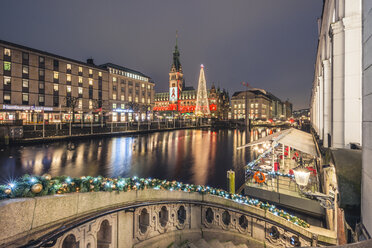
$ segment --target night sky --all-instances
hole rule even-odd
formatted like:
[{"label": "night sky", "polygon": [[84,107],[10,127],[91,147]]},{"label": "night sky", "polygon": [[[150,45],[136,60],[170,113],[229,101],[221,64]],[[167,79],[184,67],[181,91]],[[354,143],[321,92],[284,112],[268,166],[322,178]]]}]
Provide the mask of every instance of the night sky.
[{"label": "night sky", "polygon": [[217,86],[228,89],[231,97],[233,92],[244,89],[239,82],[245,81],[256,87],[266,89],[283,100],[289,99],[294,105],[294,109],[304,108],[309,106],[317,44],[317,19],[321,16],[322,0],[157,0],[107,0],[19,1],[13,0],[2,3],[0,19],[1,24],[0,35],[1,39],[83,61],[92,56],[96,64],[110,62],[143,72],[155,81],[157,93],[168,89],[168,73],[170,68],[175,41],[176,29],[179,34],[178,43],[181,55],[181,60],[187,85],[197,86],[200,64],[204,64],[206,72],[207,88],[213,83]]}]

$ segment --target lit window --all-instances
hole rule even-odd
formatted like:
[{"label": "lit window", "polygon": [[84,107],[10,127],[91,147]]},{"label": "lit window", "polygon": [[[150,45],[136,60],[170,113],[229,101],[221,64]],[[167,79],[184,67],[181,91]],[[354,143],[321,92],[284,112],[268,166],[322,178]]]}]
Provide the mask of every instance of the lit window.
[{"label": "lit window", "polygon": [[7,48],[4,48],[4,55],[7,56],[11,56],[11,50]]},{"label": "lit window", "polygon": [[89,85],[93,85],[93,79],[89,79]]},{"label": "lit window", "polygon": [[121,104],[121,109],[124,109],[125,105],[123,104]]},{"label": "lit window", "polygon": [[124,95],[121,95],[121,101],[124,101]]},{"label": "lit window", "polygon": [[147,103],[150,104],[150,99],[147,99]]},{"label": "lit window", "polygon": [[113,103],[112,107],[114,108],[112,109],[116,109],[117,105],[116,103]]},{"label": "lit window", "polygon": [[71,82],[71,75],[69,74],[66,75],[67,79],[67,82]]},{"label": "lit window", "polygon": [[4,93],[4,100],[6,101],[10,101],[11,99],[11,97],[10,93]]},{"label": "lit window", "polygon": [[99,74],[99,77],[102,77],[102,72],[97,73]]},{"label": "lit window", "polygon": [[252,108],[254,108],[254,104],[252,102],[251,107]]},{"label": "lit window", "polygon": [[11,69],[11,62],[4,61],[4,71],[10,71]]},{"label": "lit window", "polygon": [[115,77],[113,77],[112,80],[113,82],[117,82],[117,78]]},{"label": "lit window", "polygon": [[81,83],[83,83],[83,78],[79,76],[78,78],[78,82]]},{"label": "lit window", "polygon": [[93,74],[93,73],[92,69],[89,69],[89,74]]},{"label": "lit window", "polygon": [[145,103],[145,98],[142,98],[142,103]]},{"label": "lit window", "polygon": [[92,109],[93,107],[93,102],[90,98],[89,103],[89,109]]},{"label": "lit window", "polygon": [[45,100],[44,96],[39,96],[39,101],[40,103],[44,103],[44,98]]},{"label": "lit window", "polygon": [[82,109],[82,108],[83,104],[82,106],[83,102],[81,98],[78,100],[78,108]]},{"label": "lit window", "polygon": [[44,86],[44,82],[39,82],[39,89],[44,89],[45,85]]},{"label": "lit window", "polygon": [[11,83],[11,77],[8,77],[4,76],[4,85],[10,85]]},{"label": "lit window", "polygon": [[116,94],[113,94],[113,100],[116,100]]},{"label": "lit window", "polygon": [[71,70],[71,64],[67,64],[66,67],[67,70]]},{"label": "lit window", "polygon": [[22,96],[22,101],[24,102],[28,102],[29,98],[29,97],[28,93],[23,93]]},{"label": "lit window", "polygon": [[138,97],[136,95],[135,100],[135,102],[138,103]]},{"label": "lit window", "polygon": [[29,80],[27,79],[23,79],[22,82],[22,87],[24,88],[28,88],[29,86]]},{"label": "lit window", "polygon": [[242,108],[245,108],[245,104],[242,104]]},{"label": "lit window", "polygon": [[147,87],[150,91],[151,86],[149,85],[147,85]]},{"label": "lit window", "polygon": [[59,89],[59,85],[58,84],[54,84],[54,88],[53,86],[54,91],[58,91]]},{"label": "lit window", "polygon": [[83,94],[83,88],[82,87],[78,87],[78,94]]},{"label": "lit window", "polygon": [[67,86],[67,92],[70,93],[71,93],[71,86]]},{"label": "lit window", "polygon": [[58,72],[54,72],[53,76],[54,74],[53,78],[55,79],[58,79],[59,77],[59,73]]},{"label": "lit window", "polygon": [[132,102],[132,96],[129,96],[128,100],[130,101],[128,102]]},{"label": "lit window", "polygon": [[258,108],[258,103],[256,103],[255,106],[255,108]]},{"label": "lit window", "polygon": [[28,74],[29,72],[29,67],[27,66],[22,66],[22,73],[24,74]]},{"label": "lit window", "polygon": [[142,88],[146,87],[144,86],[146,85],[142,83]]},{"label": "lit window", "polygon": [[83,72],[83,68],[81,67],[79,67],[78,71],[79,69],[79,73],[82,73]]}]

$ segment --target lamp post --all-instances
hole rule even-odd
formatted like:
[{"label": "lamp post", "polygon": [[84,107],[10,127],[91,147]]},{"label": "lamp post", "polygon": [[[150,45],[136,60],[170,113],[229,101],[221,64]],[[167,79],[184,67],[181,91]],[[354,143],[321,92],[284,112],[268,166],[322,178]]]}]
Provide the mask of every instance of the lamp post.
[{"label": "lamp post", "polygon": [[307,186],[309,181],[310,173],[306,168],[300,166],[294,170],[295,181],[299,186],[300,191],[307,197],[309,198],[313,198],[317,199],[320,203],[321,206],[326,209],[334,209],[335,196],[333,195],[327,195],[320,192],[312,192],[303,190],[303,188]]}]

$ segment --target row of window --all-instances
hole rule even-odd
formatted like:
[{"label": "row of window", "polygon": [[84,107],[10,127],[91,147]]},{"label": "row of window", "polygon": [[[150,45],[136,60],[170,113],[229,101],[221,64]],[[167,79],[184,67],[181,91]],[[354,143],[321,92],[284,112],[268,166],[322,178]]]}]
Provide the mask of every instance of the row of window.
[{"label": "row of window", "polygon": [[145,77],[135,74],[127,72],[113,68],[109,68],[109,72],[115,74],[120,75],[131,78],[147,82],[149,81],[149,79]]},{"label": "row of window", "polygon": [[[261,108],[266,108],[266,105],[265,104],[261,104],[263,105],[257,103],[253,104],[255,103],[251,103],[250,106],[250,108],[259,108],[260,105],[263,107]],[[245,108],[245,104],[234,104],[234,108]]]},{"label": "row of window", "polygon": [[[4,48],[4,70],[10,71],[11,69],[11,50],[8,48]],[[24,65],[23,69],[24,68],[26,67],[25,64],[28,65],[29,58],[29,54],[25,52],[22,52],[22,62]],[[44,69],[45,65],[45,57],[41,56],[39,56],[39,67]],[[54,59],[53,62],[53,70],[55,71],[59,71],[59,61]],[[71,74],[72,65],[68,63],[67,65],[66,63],[66,73]],[[79,66],[78,69],[78,73],[81,77],[83,73],[83,67]],[[89,74],[88,77],[93,77],[93,70],[89,68],[88,70]],[[102,73],[100,70],[98,73],[99,78],[102,78]],[[28,71],[28,66],[27,69]]]},{"label": "row of window", "polygon": [[[11,92],[4,92],[3,96],[3,100],[5,104],[11,104]],[[22,93],[22,104],[25,105],[29,105],[29,93]],[[43,95],[39,95],[38,98],[39,106],[44,106],[45,104],[45,96]],[[58,107],[59,105],[59,98],[57,97],[53,97],[53,105],[54,107]],[[83,99],[79,97],[77,107],[80,109],[84,108],[83,107]],[[89,99],[89,109],[93,109],[93,100],[91,99]]]},{"label": "row of window", "polygon": [[[10,76],[10,73],[5,73],[11,71],[11,62],[4,61],[4,75],[6,75]],[[29,67],[24,65],[22,67],[22,75],[24,78],[28,78],[29,72]],[[39,69],[39,80],[44,80],[45,72],[43,69]],[[55,71],[53,73],[53,78],[56,83],[59,79],[59,72]],[[70,74],[67,74],[66,77],[66,81],[71,84],[72,79]],[[78,78],[78,83],[83,83],[83,79],[80,75]],[[93,85],[93,79],[91,78],[89,78],[89,85]]]}]

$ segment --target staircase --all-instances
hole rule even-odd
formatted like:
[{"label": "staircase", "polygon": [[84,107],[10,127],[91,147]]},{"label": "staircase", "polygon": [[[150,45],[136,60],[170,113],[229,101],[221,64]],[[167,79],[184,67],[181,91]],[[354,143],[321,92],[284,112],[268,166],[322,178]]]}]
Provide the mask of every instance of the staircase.
[{"label": "staircase", "polygon": [[245,244],[240,244],[236,245],[230,241],[225,242],[221,242],[215,239],[214,239],[207,241],[203,239],[201,239],[195,242],[188,242],[190,241],[184,242],[185,243],[179,245],[173,244],[167,247],[170,248],[247,248],[249,247]]}]

